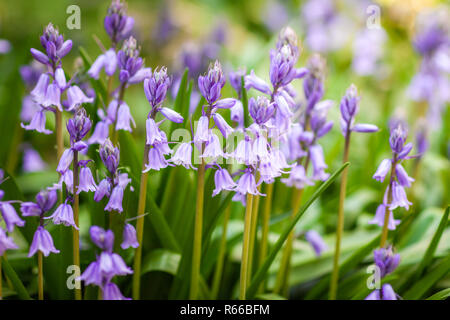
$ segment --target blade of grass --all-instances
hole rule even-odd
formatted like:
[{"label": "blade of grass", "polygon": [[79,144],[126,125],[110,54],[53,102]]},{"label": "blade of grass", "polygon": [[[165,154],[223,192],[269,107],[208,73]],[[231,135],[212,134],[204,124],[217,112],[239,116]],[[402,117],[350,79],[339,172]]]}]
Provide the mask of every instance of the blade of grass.
[{"label": "blade of grass", "polygon": [[7,260],[3,257],[1,257],[2,260],[3,270],[5,274],[11,282],[14,288],[20,299],[25,300],[31,300],[31,298],[28,293],[26,289],[18,276]]},{"label": "blade of grass", "polygon": [[449,220],[450,206],[448,206],[445,211],[440,222],[438,227],[419,265],[413,279],[412,283],[413,283],[422,276],[425,270],[430,264],[436,251],[438,245],[444,231],[447,225]]},{"label": "blade of grass", "polygon": [[434,294],[426,299],[427,300],[443,300],[450,296],[450,288],[449,288],[442,290]]},{"label": "blade of grass", "polygon": [[450,255],[438,262],[435,268],[431,269],[424,277],[415,283],[413,287],[404,294],[403,297],[406,300],[412,300],[421,299],[432,286],[450,272]]}]

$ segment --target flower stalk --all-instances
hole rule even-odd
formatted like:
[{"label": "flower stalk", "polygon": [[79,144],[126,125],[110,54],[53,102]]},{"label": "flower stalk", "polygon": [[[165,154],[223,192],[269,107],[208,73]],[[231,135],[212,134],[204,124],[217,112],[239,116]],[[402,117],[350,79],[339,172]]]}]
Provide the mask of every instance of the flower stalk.
[{"label": "flower stalk", "polygon": [[[263,263],[267,254],[268,246],[268,240],[269,228],[270,216],[272,204],[272,198],[273,194],[274,184],[267,184],[266,193],[266,197],[264,201],[263,213],[262,222],[262,230],[260,246],[259,261],[259,266],[262,266]],[[260,288],[260,291],[263,292],[265,288],[265,281],[263,281]]]},{"label": "flower stalk", "polygon": [[44,293],[43,274],[43,253],[40,251],[38,251],[38,298],[39,300],[43,300],[44,298]]},{"label": "flower stalk", "polygon": [[202,157],[202,162],[198,169],[197,193],[196,206],[195,220],[194,231],[194,239],[192,261],[191,280],[190,295],[190,299],[194,300],[198,298],[199,285],[200,277],[201,259],[202,237],[203,224],[204,190],[205,163]]},{"label": "flower stalk", "polygon": [[[137,240],[140,245],[136,249],[134,260],[133,288],[132,296],[135,300],[139,299],[140,295],[140,276],[141,270],[142,250],[142,246],[144,227],[144,216],[146,202],[147,186],[148,176],[148,172],[142,172],[141,176],[139,193],[138,208],[138,218],[136,222],[136,230]],[[145,169],[145,165],[148,161],[149,144],[148,146],[146,143],[144,151],[144,156],[142,168]]]},{"label": "flower stalk", "polygon": [[[286,244],[283,251],[282,258],[274,289],[274,293],[281,293],[285,294],[288,282],[289,277],[290,261],[292,252],[292,248],[294,237],[294,231],[291,231],[286,242]],[[295,217],[296,213],[299,211],[302,197],[304,189],[294,189],[292,199],[292,209],[291,218]],[[305,169],[306,171],[307,166],[306,164]]]},{"label": "flower stalk", "polygon": [[[384,248],[386,246],[386,242],[388,237],[388,229],[389,223],[390,211],[388,206],[387,205],[385,211],[384,215],[384,219],[381,236],[380,243],[380,248]],[[387,203],[391,203],[392,201],[392,193],[395,174],[395,165],[397,161],[395,157],[394,158],[394,159],[390,174],[390,180],[388,188],[388,194]]]},{"label": "flower stalk", "polygon": [[[337,295],[337,291],[339,275],[339,260],[341,243],[342,235],[344,227],[344,205],[346,193],[346,189],[348,172],[348,167],[346,167],[342,173],[341,183],[340,188],[339,207],[338,212],[338,219],[336,231],[336,240],[334,256],[333,263],[333,268],[330,287],[329,298],[331,300],[335,300]],[[350,132],[346,136],[345,142],[343,162],[344,163],[348,162],[349,149],[350,137]]]},{"label": "flower stalk", "polygon": [[[78,195],[79,175],[78,152],[75,149],[73,160],[73,194],[74,198],[73,205],[73,212],[74,222],[77,227],[79,227],[79,193]],[[73,262],[75,266],[80,267],[80,262],[79,241],[79,231],[77,228],[73,228]],[[81,288],[75,288],[75,300],[81,300]]]},{"label": "flower stalk", "polygon": [[[345,139],[343,162],[344,163],[348,162],[350,143],[350,139],[352,131],[364,133],[369,133],[378,131],[378,127],[371,124],[355,124],[355,117],[359,109],[359,102],[360,98],[358,95],[356,86],[352,84],[347,90],[340,103],[341,121],[341,132]],[[333,269],[331,277],[329,296],[330,300],[336,300],[339,276],[339,260],[342,234],[344,227],[344,204],[346,195],[346,191],[348,168],[346,167],[342,174],[340,189],[338,213],[338,218],[336,230],[336,239],[333,263]]]},{"label": "flower stalk", "polygon": [[[254,195],[253,197],[251,221],[250,232],[249,253],[248,262],[247,281],[249,282],[251,281],[251,277],[253,265],[254,250],[256,238],[256,233],[258,220],[258,216],[260,197],[259,195]],[[257,176],[256,180],[258,180],[259,172],[255,175]],[[262,186],[258,186],[258,192],[260,191],[261,187]]]},{"label": "flower stalk", "polygon": [[219,251],[218,258],[214,275],[213,280],[211,295],[213,299],[217,299],[218,294],[222,277],[222,274],[225,257],[227,240],[227,231],[228,223],[231,211],[230,205],[229,204],[225,210],[222,233]]}]

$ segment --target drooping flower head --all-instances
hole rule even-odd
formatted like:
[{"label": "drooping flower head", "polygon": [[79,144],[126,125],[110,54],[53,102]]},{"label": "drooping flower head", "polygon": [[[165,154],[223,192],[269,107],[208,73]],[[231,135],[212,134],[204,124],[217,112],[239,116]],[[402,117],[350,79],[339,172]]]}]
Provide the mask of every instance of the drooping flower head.
[{"label": "drooping flower head", "polygon": [[18,249],[18,247],[15,243],[13,239],[7,235],[6,231],[2,228],[0,228],[0,258],[4,254],[6,250],[13,249]]},{"label": "drooping flower head", "polygon": [[103,228],[96,226],[92,226],[89,231],[92,242],[103,251],[96,258],[85,270],[82,274],[79,279],[84,281],[86,285],[93,284],[99,286],[102,290],[104,300],[122,300],[127,299],[122,296],[118,287],[112,283],[112,279],[116,276],[122,276],[134,273],[126,264],[125,262],[119,254],[113,252],[114,240],[114,233],[110,230],[104,230]]},{"label": "drooping flower head", "polygon": [[49,232],[42,226],[38,226],[38,227],[34,235],[33,239],[29,252],[28,257],[32,256],[39,251],[40,251],[44,254],[43,255],[47,257],[51,252],[56,253],[61,252],[57,249],[56,249],[54,245],[53,240]]}]

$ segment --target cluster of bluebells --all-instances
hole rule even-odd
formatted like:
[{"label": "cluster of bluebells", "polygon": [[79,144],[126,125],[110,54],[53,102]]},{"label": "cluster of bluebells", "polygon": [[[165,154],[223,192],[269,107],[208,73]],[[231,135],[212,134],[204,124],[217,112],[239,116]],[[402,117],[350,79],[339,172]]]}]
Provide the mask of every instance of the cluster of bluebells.
[{"label": "cluster of bluebells", "polygon": [[[397,267],[400,261],[400,254],[394,254],[392,247],[387,247],[374,250],[374,259],[375,265],[378,269],[380,273],[375,273],[380,276],[380,279],[393,272]],[[398,295],[394,291],[391,285],[385,282],[380,289],[377,289],[370,293],[364,300],[398,300]]]},{"label": "cluster of bluebells", "polygon": [[407,198],[405,188],[409,188],[414,179],[409,176],[401,163],[405,160],[415,157],[409,155],[413,147],[412,143],[405,143],[407,138],[407,130],[406,125],[403,121],[395,120],[391,122],[390,138],[389,140],[392,153],[392,159],[383,159],[372,178],[382,183],[388,174],[390,174],[389,181],[384,195],[383,202],[378,207],[374,218],[369,223],[378,225],[382,227],[384,224],[385,214],[389,214],[388,227],[390,230],[394,230],[400,221],[394,219],[393,210],[399,207],[404,207],[407,211],[412,204]]},{"label": "cluster of bluebells", "polygon": [[[3,201],[4,191],[0,189],[0,219],[4,221],[6,227],[6,231],[3,227],[0,227],[0,258],[4,254],[6,250],[13,249],[17,249],[18,247],[12,238],[8,236],[7,232],[12,233],[14,230],[15,226],[23,227],[25,225],[25,221],[20,218],[12,204],[14,201]],[[0,171],[0,185],[5,181],[4,172],[1,168]]]},{"label": "cluster of bluebells", "polygon": [[30,247],[28,257],[31,257],[39,251],[45,256],[48,256],[51,252],[56,254],[60,252],[59,250],[55,248],[51,235],[45,228],[44,219],[51,218],[55,216],[59,223],[70,220],[73,221],[73,213],[71,207],[58,207],[53,215],[49,217],[44,216],[52,210],[57,201],[57,192],[53,189],[49,188],[40,191],[36,196],[36,202],[25,202],[21,203],[21,211],[23,216],[26,217],[35,216],[39,218],[39,224],[34,234],[33,240]]},{"label": "cluster of bluebells", "polygon": [[[305,101],[300,106],[300,115],[297,117],[294,115],[288,124],[286,137],[283,142],[282,147],[288,161],[295,161],[289,177],[280,180],[289,186],[292,186],[298,189],[302,189],[307,185],[313,185],[315,180],[325,181],[330,175],[324,171],[327,167],[324,158],[323,148],[317,141],[328,133],[332,128],[334,122],[326,120],[328,111],[334,104],[331,100],[321,100],[324,94],[324,83],[325,61],[320,55],[314,55],[309,59],[307,67],[308,72],[304,80],[303,87]],[[312,176],[308,178],[307,173],[309,164],[312,164]]]},{"label": "cluster of bluebells", "polygon": [[[146,144],[147,160],[145,164],[144,172],[147,172],[151,170],[159,170],[168,166],[170,162],[164,157],[167,155],[171,155],[172,151],[169,147],[167,137],[164,131],[159,128],[160,124],[166,119],[176,123],[182,123],[184,118],[174,110],[161,106],[166,97],[167,91],[171,83],[171,81],[164,66],[158,70],[155,70],[150,77],[144,80],[144,91],[151,108],[148,114],[146,122]],[[157,122],[154,120],[159,112],[164,116],[164,120]],[[189,158],[189,162],[183,165],[187,167],[191,165]],[[172,161],[178,164],[175,157]],[[184,145],[182,149],[186,148]]]},{"label": "cluster of bluebells", "polygon": [[89,265],[80,277],[80,280],[84,281],[86,285],[95,285],[101,288],[103,300],[132,300],[123,296],[118,286],[112,281],[115,276],[124,276],[133,273],[132,269],[128,267],[120,255],[113,252],[114,242],[114,233],[110,230],[104,230],[103,228],[96,226],[92,226],[89,231],[92,242],[101,250],[101,254],[97,255],[96,260]]},{"label": "cluster of bluebells", "polygon": [[[46,113],[66,110],[71,111],[75,110],[78,106],[84,103],[93,103],[93,98],[87,97],[80,88],[72,83],[72,79],[67,82],[64,70],[62,68],[62,58],[68,54],[72,47],[72,40],[66,40],[65,42],[63,37],[55,27],[50,23],[45,29],[43,34],[40,38],[41,44],[44,49],[45,53],[33,48],[31,49],[31,53],[35,60],[39,62],[45,66],[46,72],[41,73],[33,90],[31,91],[30,96],[23,107],[34,112],[32,118],[29,113],[27,117],[31,122],[26,125],[22,123],[22,127],[27,130],[35,130],[42,133],[49,134],[52,132],[45,128],[46,118]],[[65,92],[67,99],[62,102],[62,97]],[[35,80],[30,78],[30,82]],[[34,78],[34,74],[30,77]]]},{"label": "cluster of bluebells", "polygon": [[[99,79],[101,71],[104,70],[106,75],[111,78],[118,72],[119,87],[107,94],[112,94],[112,98],[105,112],[99,108],[98,115],[101,121],[97,122],[96,126],[92,135],[87,142],[90,144],[103,144],[105,140],[109,135],[109,129],[112,124],[115,131],[122,130],[131,132],[135,122],[130,112],[130,109],[123,99],[124,92],[127,86],[141,82],[150,76],[151,72],[151,68],[145,68],[143,59],[139,56],[140,52],[138,48],[136,40],[131,34],[134,24],[134,19],[127,15],[125,4],[119,0],[113,0],[104,21],[104,27],[111,40],[111,48],[98,56],[87,72],[90,77],[94,79]],[[122,41],[122,45],[120,50],[117,49]]]},{"label": "cluster of bluebells", "polygon": [[[79,185],[74,188],[73,181],[73,171],[69,169],[70,165],[74,162],[74,153],[87,150],[87,144],[82,140],[91,129],[92,123],[83,107],[79,107],[76,111],[73,117],[69,119],[66,126],[70,136],[70,147],[63,152],[58,165],[57,170],[61,175],[60,181],[52,188],[63,190],[63,182],[69,192],[73,194],[83,192],[95,191],[97,187],[90,169],[88,166],[89,160],[82,160],[78,161],[76,165],[80,167],[79,178]],[[59,206],[51,217],[55,224],[63,224],[67,226],[72,226],[76,229],[78,229],[74,221],[72,207],[70,203],[73,197],[68,196],[63,203]]]},{"label": "cluster of bluebells", "polygon": [[[202,109],[202,114],[197,123],[193,141],[181,144],[169,161],[192,169],[192,142],[198,150],[203,163],[208,167],[216,170],[214,177],[215,183],[213,197],[223,191],[235,191],[233,201],[240,201],[245,204],[246,194],[261,195],[259,187],[262,182],[269,184],[293,167],[297,170],[304,167],[296,163],[288,165],[286,155],[294,155],[292,159],[296,161],[305,156],[311,157],[314,169],[314,179],[325,179],[329,176],[323,171],[326,167],[323,158],[323,152],[316,140],[331,130],[332,122],[325,121],[327,105],[318,103],[323,95],[323,60],[315,55],[308,68],[295,68],[300,53],[295,32],[287,27],[281,32],[275,49],[270,51],[270,85],[260,78],[252,71],[247,76],[244,68],[229,74],[230,83],[241,99],[241,80],[244,76],[244,88],[258,90],[260,95],[248,100],[249,112],[252,123],[245,124],[243,107],[240,101],[230,98],[221,99],[221,91],[226,81],[219,61],[209,66],[208,72],[198,77],[198,87],[206,102]],[[307,99],[301,120],[296,113],[298,106],[295,100],[296,95],[291,82],[306,76],[305,93]],[[240,134],[242,138],[232,152],[225,152],[221,142],[233,134]],[[292,132],[299,132],[292,128],[299,128],[306,138],[302,140],[297,136],[291,152],[283,152],[278,144],[293,141]],[[315,251],[319,254],[326,246],[322,241],[318,241],[319,235],[315,233],[309,233],[308,241],[314,244]],[[222,159],[234,160],[241,167],[231,175],[228,169],[220,166]],[[154,138],[147,142],[154,142],[158,134],[154,122],[146,120],[152,124],[147,126],[147,139]],[[232,121],[236,124],[235,129],[217,112],[221,109],[230,109]],[[311,119],[311,131],[302,130]],[[309,181],[303,168],[302,182]],[[153,98],[146,90],[146,96],[152,105]],[[284,180],[289,183],[295,179],[291,177]],[[154,132],[150,137],[148,132]],[[294,177],[298,179],[298,174]]]}]

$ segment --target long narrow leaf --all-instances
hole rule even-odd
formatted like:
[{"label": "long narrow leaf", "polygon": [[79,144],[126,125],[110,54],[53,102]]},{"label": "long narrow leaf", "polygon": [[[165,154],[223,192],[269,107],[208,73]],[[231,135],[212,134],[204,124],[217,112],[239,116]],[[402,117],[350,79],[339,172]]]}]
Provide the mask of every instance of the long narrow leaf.
[{"label": "long narrow leaf", "polygon": [[275,259],[276,256],[281,249],[284,243],[287,239],[290,233],[293,229],[299,220],[305,212],[311,205],[331,184],[349,164],[349,161],[340,167],[337,171],[332,174],[328,180],[321,184],[319,188],[315,192],[312,196],[300,209],[295,216],[284,229],[278,240],[275,244],[273,249],[266,259],[263,264],[258,270],[247,291],[247,297],[253,297],[257,290],[259,285],[266,275],[269,268]]},{"label": "long narrow leaf", "polygon": [[442,290],[434,294],[426,299],[427,300],[443,300],[450,296],[450,288],[449,288]]},{"label": "long narrow leaf", "polygon": [[1,257],[2,261],[3,269],[5,273],[5,274],[11,282],[14,288],[20,299],[25,300],[31,300],[31,298],[28,293],[26,289],[14,270],[9,263],[5,258]]},{"label": "long narrow leaf", "polygon": [[435,283],[441,279],[450,272],[450,255],[445,258],[441,260],[435,268],[431,269],[429,273],[428,273],[421,279],[414,284],[414,286],[403,295],[403,298],[407,300],[414,300],[422,298],[426,293]]},{"label": "long narrow leaf", "polygon": [[416,280],[421,277],[421,276],[425,270],[430,264],[436,251],[438,245],[444,231],[448,223],[450,210],[450,205],[446,209],[437,229],[433,237],[415,274],[414,279]]}]

